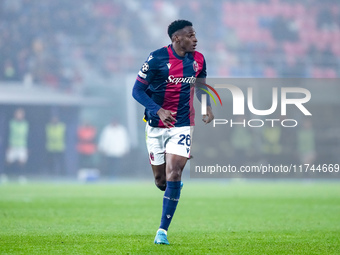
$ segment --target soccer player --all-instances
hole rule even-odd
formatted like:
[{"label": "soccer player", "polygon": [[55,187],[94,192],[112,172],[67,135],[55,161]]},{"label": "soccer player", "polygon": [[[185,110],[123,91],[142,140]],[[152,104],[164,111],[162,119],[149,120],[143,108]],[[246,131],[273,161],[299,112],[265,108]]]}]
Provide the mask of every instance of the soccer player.
[{"label": "soccer player", "polygon": [[[146,133],[147,147],[156,185],[161,191],[165,191],[163,199],[163,207],[160,226],[156,234],[154,244],[169,244],[167,237],[167,231],[176,209],[180,196],[182,186],[181,175],[187,161],[190,156],[191,134],[191,128],[194,124],[193,93],[193,85],[198,78],[206,79],[206,63],[203,55],[196,51],[197,41],[196,34],[191,22],[184,20],[177,20],[168,25],[168,34],[172,43],[151,53],[139,71],[133,90],[133,97],[145,107]],[[214,119],[209,100],[208,99],[207,114],[203,116],[203,122],[208,123]]]}]

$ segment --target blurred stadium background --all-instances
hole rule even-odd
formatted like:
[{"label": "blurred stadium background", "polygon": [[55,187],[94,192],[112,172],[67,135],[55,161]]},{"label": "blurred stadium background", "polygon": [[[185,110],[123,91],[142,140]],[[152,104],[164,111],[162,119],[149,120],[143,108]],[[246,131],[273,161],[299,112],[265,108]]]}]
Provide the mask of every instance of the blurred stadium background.
[{"label": "blurred stadium background", "polygon": [[[80,126],[85,123],[90,124],[96,131],[91,143],[97,146],[102,129],[114,119],[128,129],[130,150],[123,158],[120,168],[105,174],[115,177],[140,177],[151,174],[148,166],[144,138],[143,109],[131,98],[131,90],[138,70],[150,52],[170,43],[166,30],[169,23],[178,18],[191,19],[197,32],[198,48],[206,57],[209,77],[235,77],[280,78],[292,77],[309,78],[338,78],[340,74],[340,8],[338,0],[304,0],[300,1],[286,0],[239,0],[219,1],[197,0],[193,1],[129,0],[1,0],[0,5],[0,170],[2,174],[6,167],[6,153],[9,137],[9,123],[18,106],[24,109],[29,126],[28,145],[29,155],[26,170],[27,176],[46,178],[55,177],[49,167],[47,157],[45,128],[51,117],[56,115],[66,126],[66,145],[62,162],[64,170],[59,177],[76,177],[80,166],[81,158],[77,150],[79,146],[77,135]],[[101,156],[98,150],[93,150],[91,168],[100,168]],[[339,139],[332,138],[332,145],[339,149]],[[340,102],[333,102],[335,115]],[[323,131],[315,130],[316,139]]]}]

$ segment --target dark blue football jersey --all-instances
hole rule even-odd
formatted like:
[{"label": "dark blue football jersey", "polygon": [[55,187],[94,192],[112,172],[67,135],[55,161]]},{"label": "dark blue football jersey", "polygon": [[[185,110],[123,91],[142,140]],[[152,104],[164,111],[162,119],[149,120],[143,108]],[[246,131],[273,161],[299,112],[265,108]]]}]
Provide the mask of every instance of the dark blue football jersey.
[{"label": "dark blue football jersey", "polygon": [[[194,118],[195,112],[193,106],[194,84],[197,78],[206,78],[206,65],[204,57],[202,54],[196,51],[192,53],[188,53],[183,57],[178,56],[171,45],[151,52],[147,60],[142,66],[138,73],[137,80],[149,86],[148,87],[147,93],[153,101],[166,110],[169,110],[176,113],[175,118],[177,122],[173,123],[175,127],[186,126],[190,126],[194,125]],[[146,109],[145,112],[146,119],[151,127],[165,127],[159,117]]]}]

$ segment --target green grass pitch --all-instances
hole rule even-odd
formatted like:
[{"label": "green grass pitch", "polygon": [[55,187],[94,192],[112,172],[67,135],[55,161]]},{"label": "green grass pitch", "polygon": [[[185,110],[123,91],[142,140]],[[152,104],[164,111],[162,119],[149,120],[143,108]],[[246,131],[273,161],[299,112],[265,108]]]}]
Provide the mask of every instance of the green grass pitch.
[{"label": "green grass pitch", "polygon": [[0,185],[0,254],[340,254],[340,186],[338,182],[325,182],[315,183],[293,182],[206,182],[201,183],[186,181],[183,189],[179,205],[168,233],[170,246],[152,244],[158,226],[161,212],[162,194],[151,182],[78,184],[74,183],[33,183],[24,185],[14,184]]}]

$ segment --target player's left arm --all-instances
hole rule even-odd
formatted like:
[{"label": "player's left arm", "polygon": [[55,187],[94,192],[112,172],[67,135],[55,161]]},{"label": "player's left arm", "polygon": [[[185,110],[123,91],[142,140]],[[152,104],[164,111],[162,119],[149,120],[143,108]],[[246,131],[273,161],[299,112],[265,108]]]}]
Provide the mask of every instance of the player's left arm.
[{"label": "player's left arm", "polygon": [[[214,118],[214,113],[213,115],[211,104],[209,99],[210,99],[209,95],[205,92],[200,89],[197,89],[196,87],[196,95],[199,99],[200,101],[202,93],[207,95],[207,112],[206,114],[202,116],[202,121],[206,123],[207,124],[211,122]],[[203,78],[199,80],[204,84],[206,84],[206,80],[207,79]],[[206,89],[208,89],[207,87]]]},{"label": "player's left arm", "polygon": [[209,95],[203,90],[198,88],[199,86],[203,86],[207,91],[209,89],[205,86],[204,86],[206,83],[206,77],[207,75],[205,58],[204,61],[203,66],[201,71],[198,75],[197,77],[196,90],[196,95],[199,101],[201,101],[201,98],[202,94],[206,94],[207,96],[207,112],[206,114],[202,116],[202,121],[206,123],[206,124],[211,122],[214,118],[214,116],[212,110],[210,99]]},{"label": "player's left arm", "polygon": [[206,123],[206,124],[211,122],[214,118],[214,117],[211,106],[207,106],[207,114],[202,116],[202,121]]}]

